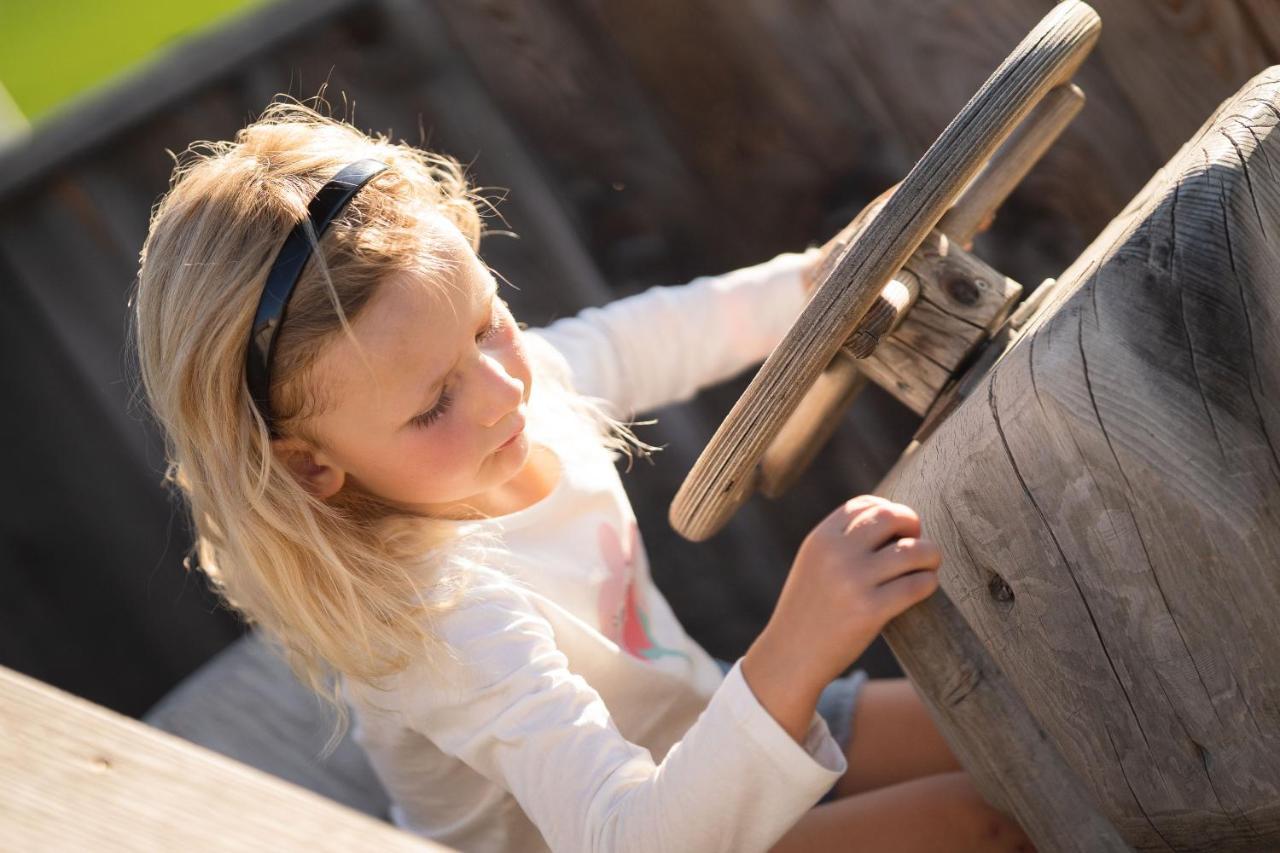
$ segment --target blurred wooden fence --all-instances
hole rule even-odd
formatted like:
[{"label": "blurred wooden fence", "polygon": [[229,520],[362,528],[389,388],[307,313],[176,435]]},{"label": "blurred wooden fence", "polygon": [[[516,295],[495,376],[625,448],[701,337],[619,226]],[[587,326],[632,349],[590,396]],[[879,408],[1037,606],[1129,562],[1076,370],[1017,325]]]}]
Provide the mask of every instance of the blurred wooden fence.
[{"label": "blurred wooden fence", "polygon": [[[170,157],[196,139],[228,139],[278,93],[312,96],[324,80],[336,114],[353,104],[355,124],[427,144],[470,162],[480,184],[507,190],[501,209],[519,240],[493,236],[482,249],[486,259],[522,290],[508,295],[517,316],[534,326],[655,284],[674,284],[818,243],[903,174],[1008,51],[1052,4],[1049,0],[932,0],[893,4],[856,0],[701,0],[598,3],[437,0],[288,0],[172,52],[140,75],[79,105],[0,154],[0,336],[7,366],[0,427],[6,458],[0,525],[0,663],[136,716],[180,678],[238,634],[239,628],[179,564],[190,535],[160,484],[161,446],[138,406],[124,342],[126,303],[151,206],[168,184]],[[1104,35],[1078,78],[1090,102],[1060,143],[1020,189],[976,251],[1029,288],[1063,268],[1224,98],[1280,55],[1280,21],[1268,0],[1096,0]],[[691,634],[715,655],[739,655],[766,621],[794,550],[809,528],[842,499],[873,488],[913,432],[918,419],[878,390],[863,395],[800,487],[776,504],[756,499],[715,540],[694,546],[673,535],[665,520],[668,503],[693,460],[749,378],[749,374],[665,412],[640,435],[669,449],[625,475],[657,580]],[[881,646],[862,662],[878,675],[897,671]]]}]

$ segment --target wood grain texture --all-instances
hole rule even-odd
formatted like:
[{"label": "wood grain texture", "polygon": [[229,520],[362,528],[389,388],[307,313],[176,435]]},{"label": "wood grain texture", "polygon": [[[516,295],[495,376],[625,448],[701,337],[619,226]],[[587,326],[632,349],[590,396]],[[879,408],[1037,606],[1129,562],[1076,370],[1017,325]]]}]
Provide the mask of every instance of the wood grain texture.
[{"label": "wood grain texture", "polygon": [[429,851],[450,849],[402,831],[295,786],[0,666],[0,720],[5,728],[0,744],[0,833],[5,849],[40,851],[174,849],[241,851],[268,849]]},{"label": "wood grain texture", "polygon": [[[1280,232],[1280,68],[1271,68],[1226,102],[1061,278],[1048,303],[956,409],[882,484],[880,493],[915,507],[944,552],[943,591],[890,625],[885,634],[972,773],[1013,807],[1042,850],[1079,849],[1075,809],[1100,812],[1130,846],[1138,850],[1257,851],[1280,848],[1280,668],[1275,629],[1280,593],[1280,295],[1275,285],[1280,255],[1274,236]],[[991,671],[956,701],[948,672],[974,656]],[[1062,785],[1086,792],[1088,805],[1056,798]]]}]

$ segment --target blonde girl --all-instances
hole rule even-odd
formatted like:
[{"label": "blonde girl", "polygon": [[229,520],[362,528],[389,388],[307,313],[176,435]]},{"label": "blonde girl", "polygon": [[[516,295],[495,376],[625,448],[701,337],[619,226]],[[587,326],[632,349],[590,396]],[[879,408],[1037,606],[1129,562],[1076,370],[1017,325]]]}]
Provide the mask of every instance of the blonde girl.
[{"label": "blonde girl", "polygon": [[635,520],[614,464],[622,456],[652,451],[618,418],[684,399],[764,358],[803,306],[822,250],[783,255],[755,267],[638,294],[531,331],[516,322],[480,257],[481,204],[455,161],[353,129],[299,104],[280,102],[228,142],[194,144],[179,160],[169,192],[156,206],[140,261],[134,335],[146,398],[167,439],[168,474],[193,514],[198,565],[228,603],[275,642],[300,678],[338,710],[334,746],[354,709],[354,733],[392,799],[391,819],[400,826],[462,850],[1030,850],[1017,826],[982,802],[904,679],[868,682],[861,670],[840,678],[888,619],[935,591],[940,555],[910,508],[869,495],[847,501],[816,527],[801,546],[768,626],[738,662],[716,661],[686,635],[652,580]]}]

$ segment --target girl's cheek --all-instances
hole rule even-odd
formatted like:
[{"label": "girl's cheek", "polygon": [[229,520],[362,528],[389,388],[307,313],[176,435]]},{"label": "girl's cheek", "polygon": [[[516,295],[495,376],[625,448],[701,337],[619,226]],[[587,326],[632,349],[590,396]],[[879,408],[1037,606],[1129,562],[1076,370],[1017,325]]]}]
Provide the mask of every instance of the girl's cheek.
[{"label": "girl's cheek", "polygon": [[432,447],[427,457],[431,465],[440,470],[448,469],[456,465],[465,448],[469,430],[461,423],[460,412],[450,412],[455,416],[434,440]]},{"label": "girl's cheek", "polygon": [[451,428],[445,421],[450,420],[451,412],[446,417],[426,427],[416,426],[408,447],[407,461],[411,460],[411,466],[419,470],[428,469],[437,465],[443,457],[442,446],[447,443],[444,439],[444,434]]}]

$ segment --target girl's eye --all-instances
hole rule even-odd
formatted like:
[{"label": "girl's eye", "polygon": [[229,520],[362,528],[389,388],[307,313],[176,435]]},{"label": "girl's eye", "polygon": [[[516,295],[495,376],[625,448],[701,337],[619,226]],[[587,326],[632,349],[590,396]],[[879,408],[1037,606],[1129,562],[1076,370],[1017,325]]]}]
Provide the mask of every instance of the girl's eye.
[{"label": "girl's eye", "polygon": [[485,341],[491,338],[501,330],[503,323],[501,316],[496,313],[491,323],[477,338],[478,341]]},{"label": "girl's eye", "polygon": [[[431,409],[413,418],[412,423],[417,426],[425,428],[435,422],[447,412],[452,402],[452,398],[446,387],[437,402]],[[502,316],[496,315],[490,325],[477,336],[477,341],[483,342],[493,337],[503,328]]]},{"label": "girl's eye", "polygon": [[452,402],[452,398],[446,388],[442,393],[436,404],[429,410],[413,418],[412,422],[415,426],[426,427],[432,424],[446,413]]}]

